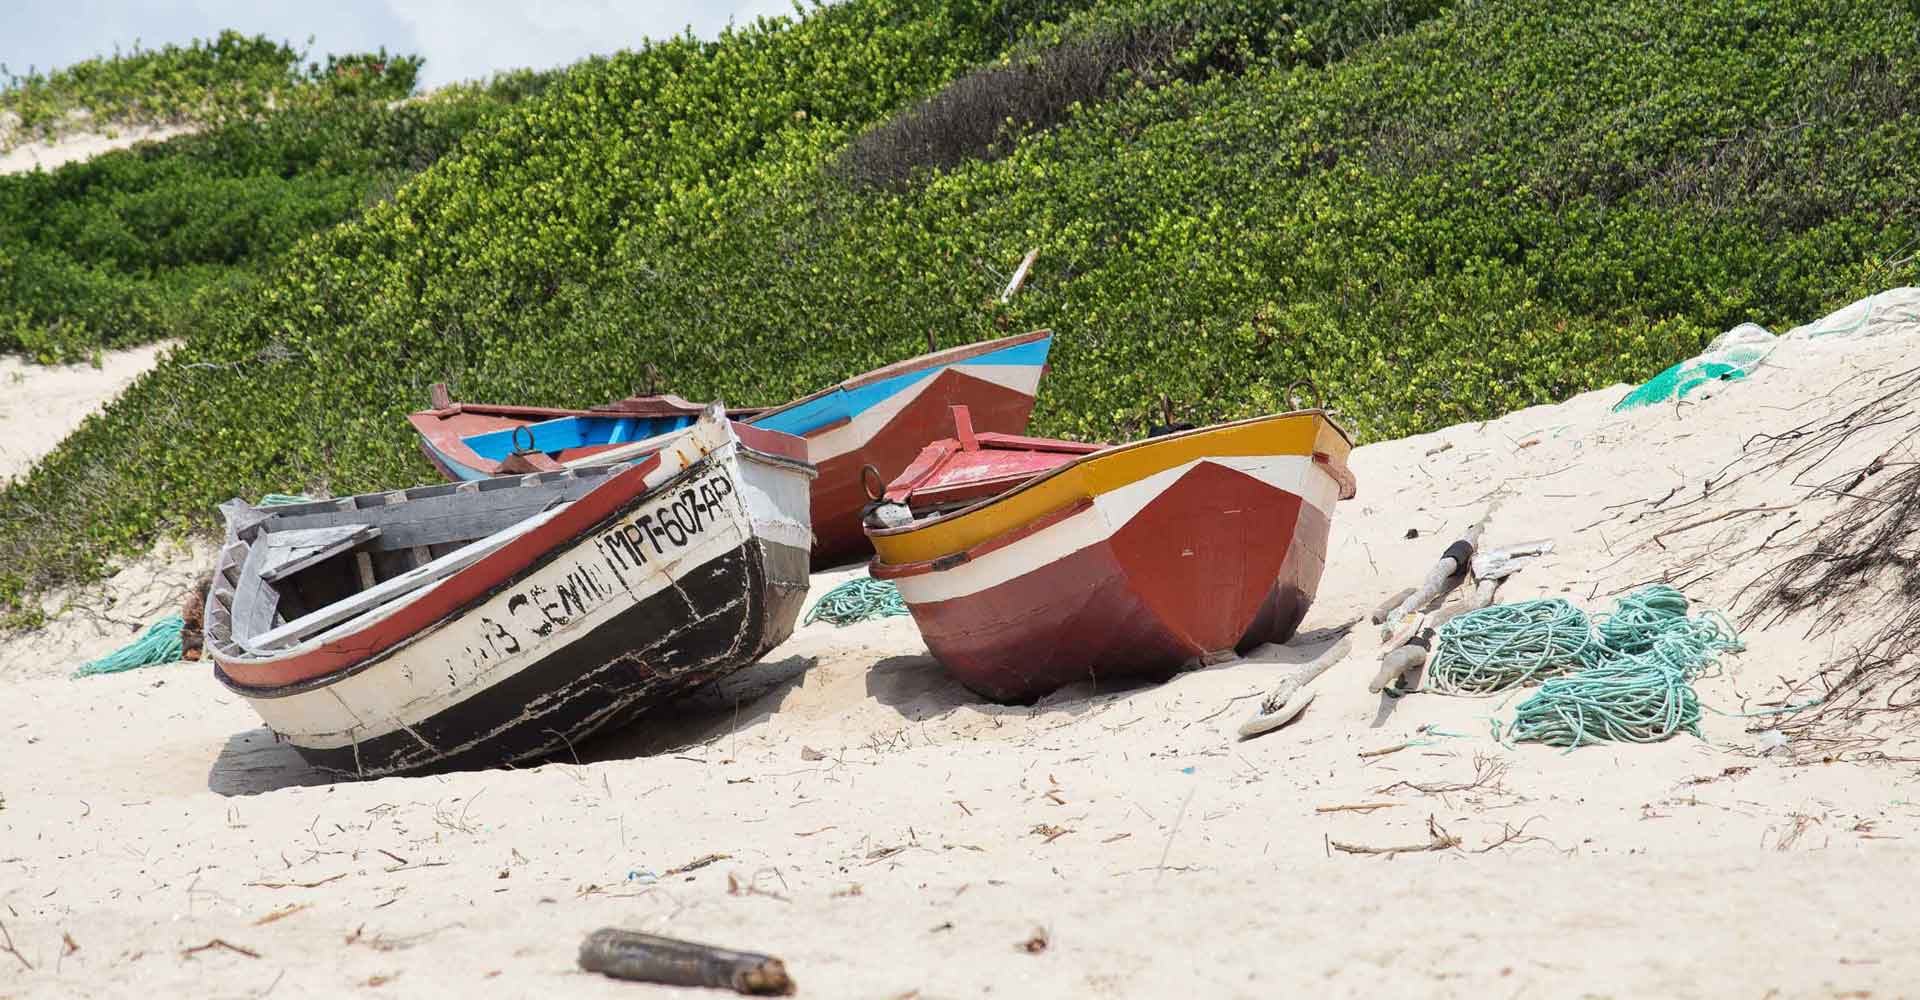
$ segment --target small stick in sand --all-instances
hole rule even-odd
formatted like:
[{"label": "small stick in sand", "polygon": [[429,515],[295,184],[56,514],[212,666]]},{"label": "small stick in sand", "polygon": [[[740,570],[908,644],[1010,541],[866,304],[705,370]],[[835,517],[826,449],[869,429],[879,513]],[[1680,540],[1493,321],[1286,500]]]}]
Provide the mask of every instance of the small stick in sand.
[{"label": "small stick in sand", "polygon": [[7,953],[13,955],[27,970],[31,971],[35,968],[16,947],[5,927],[4,923],[0,921],[0,939],[4,940],[5,946],[3,950]]},{"label": "small stick in sand", "polygon": [[749,995],[791,995],[796,988],[780,959],[765,955],[736,951],[677,939],[614,928],[602,928],[587,937],[579,950],[578,963],[583,970],[619,979],[668,985],[722,988]]},{"label": "small stick in sand", "polygon": [[1344,812],[1364,812],[1369,813],[1380,809],[1397,807],[1398,803],[1358,803],[1316,807],[1315,812],[1320,814]]},{"label": "small stick in sand", "polygon": [[1331,847],[1344,853],[1362,855],[1381,855],[1390,859],[1399,854],[1450,850],[1458,848],[1462,845],[1461,839],[1446,832],[1430,816],[1428,824],[1430,839],[1426,844],[1402,846],[1378,847],[1329,841]]},{"label": "small stick in sand", "polygon": [[183,958],[188,958],[199,952],[216,949],[224,949],[250,958],[257,959],[261,957],[259,953],[248,948],[230,943],[220,938],[214,938],[205,944],[184,949],[181,954]]}]

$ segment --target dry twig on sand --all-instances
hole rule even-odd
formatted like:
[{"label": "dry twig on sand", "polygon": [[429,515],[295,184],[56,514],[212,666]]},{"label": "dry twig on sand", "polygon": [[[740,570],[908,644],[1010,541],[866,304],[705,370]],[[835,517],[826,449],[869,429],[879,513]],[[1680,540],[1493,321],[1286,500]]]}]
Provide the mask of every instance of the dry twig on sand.
[{"label": "dry twig on sand", "polygon": [[4,922],[0,922],[0,940],[4,940],[4,952],[13,955],[27,970],[32,971],[34,967],[17,948],[11,938],[10,934],[5,927]]},{"label": "dry twig on sand", "polygon": [[1450,850],[1459,848],[1462,843],[1459,838],[1448,833],[1430,816],[1428,822],[1429,840],[1426,844],[1386,847],[1379,847],[1330,841],[1331,848],[1348,854],[1384,856],[1390,859],[1399,854]]},{"label": "dry twig on sand", "polygon": [[198,953],[210,950],[221,949],[231,951],[249,958],[258,959],[262,956],[259,953],[248,948],[231,943],[216,937],[204,944],[184,949],[181,953],[182,959],[189,958]]},{"label": "dry twig on sand", "polygon": [[1375,789],[1373,794],[1390,794],[1396,789],[1404,787],[1425,794],[1447,794],[1482,789],[1493,791],[1501,790],[1500,780],[1506,772],[1509,765],[1505,760],[1476,753],[1473,758],[1474,777],[1468,782],[1416,782],[1403,780]]}]

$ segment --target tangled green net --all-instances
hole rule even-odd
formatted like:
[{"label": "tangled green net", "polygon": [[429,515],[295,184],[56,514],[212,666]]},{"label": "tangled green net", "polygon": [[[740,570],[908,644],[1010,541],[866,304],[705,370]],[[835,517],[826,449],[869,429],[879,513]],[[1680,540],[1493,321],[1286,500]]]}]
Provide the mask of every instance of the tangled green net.
[{"label": "tangled green net", "polygon": [[806,615],[801,625],[810,624],[817,620],[825,620],[837,626],[844,626],[867,620],[909,614],[896,586],[890,582],[857,576],[829,590]]},{"label": "tangled green net", "polygon": [[1438,691],[1461,694],[1489,694],[1541,680],[1540,689],[1520,704],[1506,734],[1509,740],[1572,747],[1599,741],[1656,742],[1683,730],[1700,737],[1701,703],[1692,683],[1725,651],[1744,648],[1735,628],[1724,616],[1710,610],[1690,617],[1688,599],[1672,587],[1652,584],[1622,598],[1611,612],[1592,620],[1565,600],[1548,599],[1487,608],[1458,615],[1440,628],[1428,682]]}]

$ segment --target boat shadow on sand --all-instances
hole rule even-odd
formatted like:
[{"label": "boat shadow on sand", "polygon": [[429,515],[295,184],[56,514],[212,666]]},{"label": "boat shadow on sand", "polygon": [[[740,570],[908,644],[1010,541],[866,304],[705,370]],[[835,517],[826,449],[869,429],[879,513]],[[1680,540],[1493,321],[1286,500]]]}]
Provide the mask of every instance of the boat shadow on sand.
[{"label": "boat shadow on sand", "polygon": [[[528,768],[555,761],[584,764],[698,753],[732,733],[746,731],[783,712],[817,665],[815,657],[795,655],[761,661],[701,688],[624,727],[599,734]],[[1072,685],[1027,705],[1000,705],[982,698],[956,682],[928,653],[882,657],[861,674],[864,697],[899,714],[901,722],[929,720],[964,706],[986,712],[1079,714],[1116,695],[1155,684],[1151,680]],[[263,725],[232,735],[209,768],[208,789],[220,795],[241,796],[345,780],[313,767]]]},{"label": "boat shadow on sand", "polygon": [[[554,761],[589,763],[656,756],[685,750],[757,723],[778,712],[786,693],[799,685],[815,661],[812,657],[791,656],[756,663],[671,703],[621,729],[598,734],[543,761],[529,762],[527,768]],[[277,739],[271,729],[261,726],[231,735],[209,768],[208,790],[230,796],[257,794],[292,787],[326,784],[345,779],[309,765],[291,745]]]}]

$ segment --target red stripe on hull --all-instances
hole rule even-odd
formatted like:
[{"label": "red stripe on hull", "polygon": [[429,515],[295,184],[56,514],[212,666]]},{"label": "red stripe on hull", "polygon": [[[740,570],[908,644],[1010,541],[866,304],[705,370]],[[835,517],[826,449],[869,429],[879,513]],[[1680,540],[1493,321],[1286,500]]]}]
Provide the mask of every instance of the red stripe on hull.
[{"label": "red stripe on hull", "polygon": [[932,652],[966,687],[996,700],[1027,700],[1069,683],[1087,680],[1169,676],[1202,655],[1290,639],[1313,600],[1324,565],[1329,525],[1327,517],[1295,496],[1223,466],[1202,463],[1154,501],[1110,538],[978,594],[910,608]]},{"label": "red stripe on hull", "polygon": [[237,684],[253,688],[276,688],[307,680],[354,665],[408,639],[499,586],[550,551],[572,545],[582,533],[628,503],[634,502],[651,492],[644,479],[659,463],[657,455],[614,476],[541,526],[517,538],[438,584],[433,590],[389,616],[304,653],[261,663],[228,662],[216,656],[222,670]]},{"label": "red stripe on hull", "polygon": [[976,431],[1016,434],[1025,430],[1035,402],[1034,396],[948,368],[933,377],[930,384],[860,448],[831,459],[815,462],[820,472],[812,487],[811,513],[815,535],[814,564],[816,569],[842,564],[872,552],[861,525],[862,512],[868,499],[860,474],[864,464],[876,466],[882,483],[890,482],[908,467],[928,443],[952,434],[951,405],[968,405]]}]

